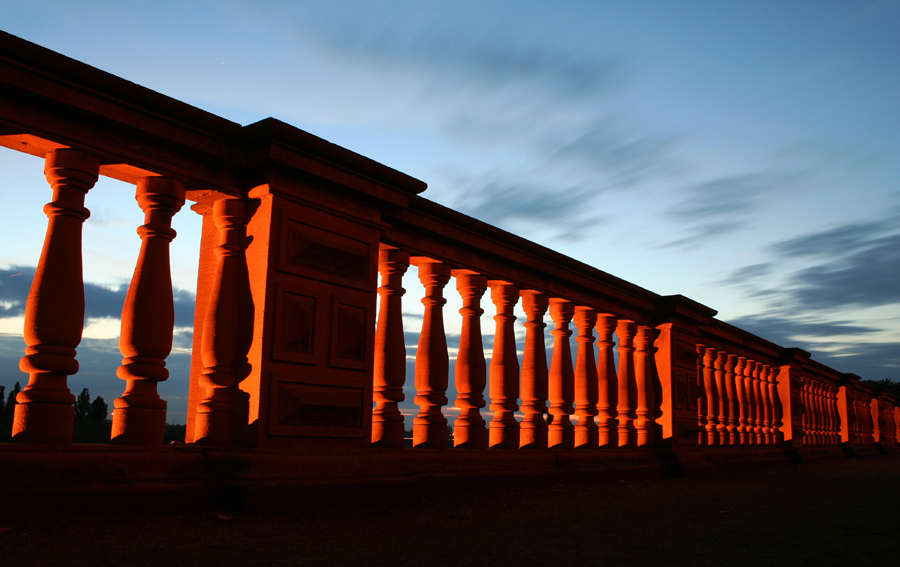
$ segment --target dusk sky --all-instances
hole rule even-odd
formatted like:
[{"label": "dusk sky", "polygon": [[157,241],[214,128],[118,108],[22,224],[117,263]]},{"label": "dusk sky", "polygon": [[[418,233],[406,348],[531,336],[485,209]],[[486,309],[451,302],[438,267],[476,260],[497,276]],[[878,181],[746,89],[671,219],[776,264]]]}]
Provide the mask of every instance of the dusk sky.
[{"label": "dusk sky", "polygon": [[[900,1],[559,1],[401,2],[189,1],[170,2],[2,0],[0,29],[243,125],[272,116],[429,183],[425,197],[539,243],[660,294],[682,294],[719,311],[719,317],[781,345],[803,347],[824,364],[871,379],[900,378]],[[85,225],[84,261],[89,323],[79,354],[82,371],[68,380],[73,393],[87,387],[111,403],[125,385],[116,378],[118,317],[140,244],[134,229],[143,221],[131,186],[105,178],[86,197],[92,216]],[[28,380],[17,368],[23,350],[21,313],[47,225],[41,207],[51,198],[39,158],[0,150],[4,220],[0,225],[0,372],[0,386]],[[187,206],[176,216],[172,266],[178,302],[176,350],[169,362],[174,376],[159,389],[170,404],[169,421],[183,423],[200,220]],[[421,295],[412,269],[407,276],[405,305],[414,313]],[[446,317],[451,335],[458,319],[450,303]],[[483,319],[488,356],[493,322]]]}]

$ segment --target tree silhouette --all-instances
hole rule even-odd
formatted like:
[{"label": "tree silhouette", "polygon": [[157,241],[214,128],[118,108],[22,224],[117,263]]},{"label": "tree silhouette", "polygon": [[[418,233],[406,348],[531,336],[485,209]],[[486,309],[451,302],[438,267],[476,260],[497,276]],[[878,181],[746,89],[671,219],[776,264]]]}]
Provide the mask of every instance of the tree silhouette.
[{"label": "tree silhouette", "polygon": [[[11,437],[17,394],[21,391],[20,383],[17,382],[4,403],[0,400],[0,426],[0,441],[9,441]],[[5,391],[5,386],[0,389],[0,397]]]}]

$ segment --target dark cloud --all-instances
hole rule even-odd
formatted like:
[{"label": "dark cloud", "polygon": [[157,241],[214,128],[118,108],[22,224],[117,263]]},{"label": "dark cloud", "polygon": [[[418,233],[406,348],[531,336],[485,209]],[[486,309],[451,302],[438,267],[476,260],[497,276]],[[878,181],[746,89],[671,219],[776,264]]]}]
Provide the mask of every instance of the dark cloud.
[{"label": "dark cloud", "polygon": [[746,266],[734,271],[722,280],[721,283],[739,285],[748,285],[759,280],[759,279],[769,275],[773,272],[774,264],[769,262]]},{"label": "dark cloud", "polygon": [[[748,266],[732,272],[722,282],[746,286],[750,295],[769,298],[767,309],[760,314],[730,321],[736,325],[784,346],[798,346],[812,352],[817,360],[845,372],[852,372],[871,379],[900,378],[900,346],[896,343],[875,342],[871,336],[885,332],[884,328],[834,318],[834,313],[854,308],[894,307],[900,302],[900,216],[892,209],[884,217],[830,228],[783,241],[772,246],[775,258],[770,262]],[[786,266],[790,274],[784,279],[774,283],[766,278]],[[813,263],[790,271],[790,266],[798,263]]]},{"label": "dark cloud", "polygon": [[881,219],[864,222],[853,223],[783,241],[773,246],[774,251],[782,256],[791,257],[826,256],[833,257],[846,254],[854,254],[860,251],[880,246],[883,240],[882,236],[900,228],[900,213]]},{"label": "dark cloud", "polygon": [[281,13],[297,23],[293,30],[302,29],[301,41],[310,41],[343,59],[343,65],[354,64],[388,70],[412,71],[435,86],[456,91],[475,84],[480,88],[507,88],[510,84],[536,85],[553,90],[566,97],[582,97],[607,88],[615,81],[616,71],[612,60],[593,53],[586,55],[573,51],[563,50],[532,35],[522,35],[519,28],[494,25],[462,18],[455,10],[430,6],[427,10],[414,4],[404,8],[402,18],[386,18],[383,10],[363,1],[353,9],[339,8],[340,14],[329,13],[328,6],[309,11],[290,2]]},{"label": "dark cloud", "polygon": [[492,180],[482,184],[474,184],[467,189],[460,206],[466,213],[491,224],[501,225],[510,220],[520,220],[553,228],[562,221],[567,221],[581,212],[596,195],[594,191],[586,187],[572,187],[554,190],[544,187],[539,187],[529,183],[504,183],[500,181]]},{"label": "dark cloud", "polygon": [[575,137],[560,144],[555,148],[548,148],[549,157],[554,160],[562,159],[571,161],[579,166],[586,167],[603,176],[609,187],[623,187],[632,186],[648,178],[677,170],[679,166],[671,155],[677,140],[673,138],[656,138],[637,136],[622,131],[610,121],[604,121],[594,127],[583,131]]},{"label": "dark cloud", "polygon": [[747,226],[751,218],[771,194],[778,192],[783,192],[793,189],[802,175],[798,173],[780,173],[772,171],[754,173],[724,177],[692,185],[682,191],[682,199],[666,213],[686,229],[687,235],[666,244],[665,246],[683,248],[696,246],[715,237],[734,232]]},{"label": "dark cloud", "polygon": [[868,307],[900,303],[900,234],[860,243],[857,250],[832,263],[812,267],[794,273],[789,281],[792,288],[788,296],[800,307],[814,309],[825,309],[837,306],[857,306]]},{"label": "dark cloud", "polygon": [[[16,317],[24,314],[27,299],[36,268],[31,266],[14,266],[5,270],[0,269],[0,318]],[[125,285],[114,289],[85,281],[84,287],[85,301],[85,318],[88,320],[108,317],[120,319],[128,289]],[[175,325],[179,327],[192,327],[193,323],[195,299],[193,294],[184,290],[174,289]]]},{"label": "dark cloud", "polygon": [[[883,331],[879,328],[869,327],[845,320],[831,321],[818,321],[802,320],[789,316],[767,315],[757,315],[735,319],[728,322],[785,347],[799,347],[813,353],[814,359],[842,372],[855,373],[866,379],[878,380],[884,378],[900,381],[900,344],[873,341],[865,339]],[[853,337],[853,341],[842,340],[841,337]]]}]

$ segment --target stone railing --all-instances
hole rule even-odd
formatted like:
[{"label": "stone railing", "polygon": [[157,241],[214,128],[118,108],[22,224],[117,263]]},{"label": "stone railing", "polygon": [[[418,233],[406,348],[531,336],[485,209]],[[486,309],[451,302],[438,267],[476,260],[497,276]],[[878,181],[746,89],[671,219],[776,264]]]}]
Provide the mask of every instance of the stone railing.
[{"label": "stone railing", "polygon": [[[446,449],[448,421],[442,408],[452,403],[459,409],[453,441],[454,448],[546,449],[674,446],[897,445],[899,400],[812,360],[804,350],[781,347],[714,318],[717,312],[682,296],[662,296],[420,197],[426,184],[271,118],[245,128],[11,36],[0,33],[0,145],[45,158],[45,176],[52,189],[46,238],[26,309],[24,370],[30,377],[15,406],[14,441],[60,445],[71,439],[74,400],[66,379],[78,371],[76,352],[85,318],[80,233],[88,217],[89,191],[101,174],[132,183],[146,222],[139,228],[142,245],[122,316],[121,336],[123,395],[115,401],[112,440],[121,445],[160,445],[167,409],[156,388],[169,375],[164,363],[172,346],[173,306],[168,247],[174,236],[170,221],[188,199],[203,219],[187,423],[188,443],[332,452],[404,447],[403,403],[407,358],[403,320],[404,278],[416,277],[424,287],[424,313],[415,355],[413,447]],[[456,400],[447,399],[450,364],[442,306],[454,287],[460,295],[460,342],[455,361]],[[516,343],[514,307],[520,302],[526,315],[524,344]],[[491,356],[483,349],[482,328],[486,311],[494,318]]]}]

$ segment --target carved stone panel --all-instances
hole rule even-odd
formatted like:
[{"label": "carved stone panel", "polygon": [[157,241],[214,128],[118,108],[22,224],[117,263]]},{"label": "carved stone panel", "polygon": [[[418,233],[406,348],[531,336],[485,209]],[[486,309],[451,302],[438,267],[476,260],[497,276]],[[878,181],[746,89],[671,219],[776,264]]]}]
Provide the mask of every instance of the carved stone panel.
[{"label": "carved stone panel", "polygon": [[316,345],[316,330],[318,298],[291,292],[281,291],[276,305],[276,327],[273,358],[290,362],[313,363]]},{"label": "carved stone panel", "polygon": [[309,436],[358,437],[362,435],[365,419],[363,413],[365,388],[348,385],[329,385],[316,383],[316,377],[308,377],[298,374],[287,374],[279,373],[273,376],[272,397],[272,409],[270,421],[270,434],[281,436]]},{"label": "carved stone panel", "polygon": [[372,260],[369,243],[340,234],[304,224],[288,218],[284,224],[281,246],[282,252],[280,266],[281,270],[303,276],[360,289],[368,289],[373,285]]}]

